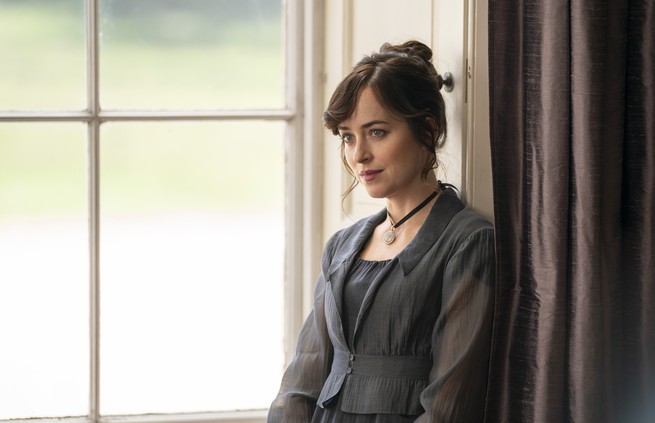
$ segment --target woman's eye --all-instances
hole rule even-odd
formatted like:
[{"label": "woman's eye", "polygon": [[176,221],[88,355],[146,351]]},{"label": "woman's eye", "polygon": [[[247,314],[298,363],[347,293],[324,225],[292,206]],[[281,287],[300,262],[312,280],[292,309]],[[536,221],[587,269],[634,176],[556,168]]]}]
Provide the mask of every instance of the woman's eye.
[{"label": "woman's eye", "polygon": [[348,143],[353,141],[354,138],[352,134],[343,134],[342,133],[341,138],[344,143]]},{"label": "woman's eye", "polygon": [[378,138],[384,136],[386,132],[384,130],[380,129],[373,129],[370,131],[370,135],[375,138]]}]

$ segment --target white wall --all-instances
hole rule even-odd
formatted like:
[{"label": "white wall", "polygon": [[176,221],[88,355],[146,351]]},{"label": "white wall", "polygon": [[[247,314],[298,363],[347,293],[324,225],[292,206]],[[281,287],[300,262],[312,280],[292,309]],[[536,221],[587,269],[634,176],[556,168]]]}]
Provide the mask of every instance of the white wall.
[{"label": "white wall", "polygon": [[488,60],[488,0],[479,1],[471,0],[472,6],[469,15],[469,39],[468,46],[471,75],[469,79],[468,112],[467,124],[468,128],[467,177],[467,198],[469,205],[479,211],[493,222],[493,201],[489,121],[489,97]]}]

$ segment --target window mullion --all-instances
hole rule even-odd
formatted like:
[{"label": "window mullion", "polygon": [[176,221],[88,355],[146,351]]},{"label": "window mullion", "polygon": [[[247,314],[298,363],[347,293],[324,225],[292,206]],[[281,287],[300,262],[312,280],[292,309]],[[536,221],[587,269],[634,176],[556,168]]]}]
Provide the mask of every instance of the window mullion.
[{"label": "window mullion", "polygon": [[99,320],[100,308],[99,263],[99,141],[99,127],[98,120],[94,119],[89,124],[88,130],[89,190],[89,236],[90,304],[89,309],[90,327],[90,366],[89,417],[92,423],[97,423],[100,417],[99,408],[99,340],[100,324]]},{"label": "window mullion", "polygon": [[99,38],[99,0],[87,0],[87,92],[87,104],[88,110],[93,117],[98,116],[100,107],[99,106]]},{"label": "window mullion", "polygon": [[90,295],[89,312],[90,367],[89,382],[89,418],[91,422],[96,423],[100,421],[99,396],[99,365],[100,301],[99,264],[99,127],[99,70],[99,24],[99,0],[87,0],[87,8],[86,12],[87,22],[87,107],[91,118],[88,123],[88,148],[89,218],[89,291]]},{"label": "window mullion", "polygon": [[287,108],[293,110],[294,117],[287,126],[287,178],[285,182],[287,194],[286,203],[286,252],[284,301],[285,305],[284,330],[284,346],[286,363],[290,360],[295,349],[295,342],[303,320],[302,300],[303,248],[302,220],[303,190],[302,174],[303,170],[303,145],[300,141],[303,127],[302,105],[301,96],[304,76],[302,71],[303,57],[302,30],[303,3],[299,0],[286,1],[285,17],[286,85],[286,100]]}]

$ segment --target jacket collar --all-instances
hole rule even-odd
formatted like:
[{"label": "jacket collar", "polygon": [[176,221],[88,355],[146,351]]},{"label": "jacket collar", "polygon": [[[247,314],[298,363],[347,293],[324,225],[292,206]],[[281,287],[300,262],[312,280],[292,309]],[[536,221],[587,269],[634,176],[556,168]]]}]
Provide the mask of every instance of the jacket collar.
[{"label": "jacket collar", "polygon": [[[448,188],[439,197],[433,206],[426,220],[412,241],[396,256],[405,276],[409,274],[420,260],[440,237],[454,215],[464,208],[464,205],[452,189]],[[353,232],[337,250],[329,268],[328,274],[332,281],[344,278],[348,273],[355,258],[363,248],[377,226],[386,218],[387,210],[383,209],[377,213],[353,225]]]},{"label": "jacket collar", "polygon": [[452,189],[445,189],[441,196],[438,198],[426,220],[414,238],[407,247],[400,252],[397,257],[405,277],[411,272],[419,261],[439,238],[449,223],[453,216],[463,209],[464,205]]}]

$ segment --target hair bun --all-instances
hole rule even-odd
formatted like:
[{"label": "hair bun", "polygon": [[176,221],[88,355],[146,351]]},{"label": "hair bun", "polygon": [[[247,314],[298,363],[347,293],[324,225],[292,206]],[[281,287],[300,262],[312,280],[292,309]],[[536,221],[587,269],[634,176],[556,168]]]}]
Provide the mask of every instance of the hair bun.
[{"label": "hair bun", "polygon": [[405,57],[413,61],[418,64],[420,63],[426,68],[427,72],[433,76],[438,89],[441,90],[444,85],[444,79],[436,70],[432,62],[433,53],[430,47],[419,41],[411,40],[401,44],[393,45],[389,43],[383,44],[380,49],[380,55],[391,55]]},{"label": "hair bun", "polygon": [[394,45],[387,43],[383,44],[379,51],[382,53],[393,53],[405,55],[411,57],[417,57],[430,64],[433,56],[432,50],[427,45],[415,40],[411,40],[402,44]]}]

